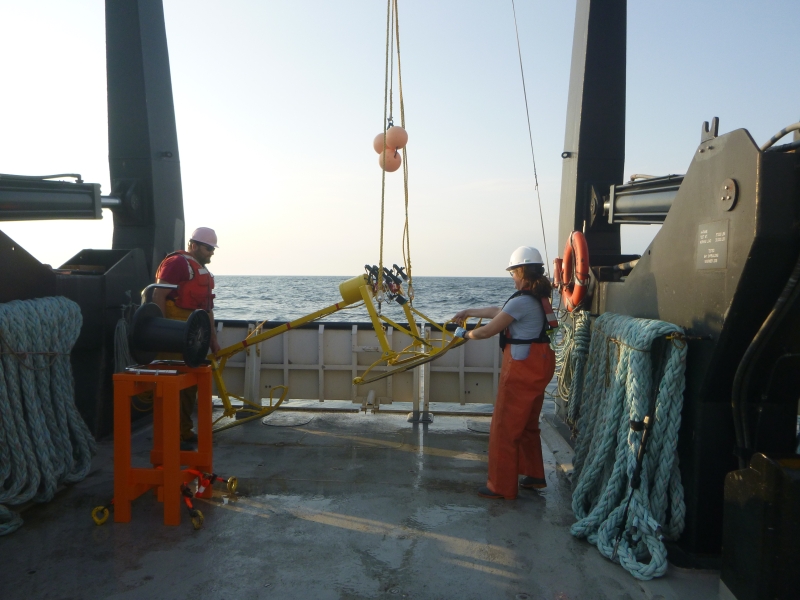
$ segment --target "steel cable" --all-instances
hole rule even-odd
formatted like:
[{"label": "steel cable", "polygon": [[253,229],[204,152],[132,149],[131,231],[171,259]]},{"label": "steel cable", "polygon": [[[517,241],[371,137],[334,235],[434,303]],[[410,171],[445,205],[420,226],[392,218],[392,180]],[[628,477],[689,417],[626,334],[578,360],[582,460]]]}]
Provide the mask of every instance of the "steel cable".
[{"label": "steel cable", "polygon": [[542,207],[539,187],[537,170],[535,160],[535,155],[533,145],[528,102],[521,51],[514,0],[512,0],[512,11],[513,13],[520,69],[522,82],[530,144],[533,166],[535,182],[535,190],[537,195],[540,218],[546,262],[546,271],[549,276],[549,258],[547,249]]}]

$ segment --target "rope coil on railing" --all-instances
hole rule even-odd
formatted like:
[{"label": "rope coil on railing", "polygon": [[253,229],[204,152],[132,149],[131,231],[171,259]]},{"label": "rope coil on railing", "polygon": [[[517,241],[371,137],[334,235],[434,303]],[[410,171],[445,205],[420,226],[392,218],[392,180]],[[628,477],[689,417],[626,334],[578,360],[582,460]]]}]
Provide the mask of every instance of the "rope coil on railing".
[{"label": "rope coil on railing", "polygon": [[560,320],[562,335],[561,341],[556,347],[556,361],[558,377],[558,395],[567,402],[567,421],[570,426],[575,427],[579,411],[583,388],[584,370],[589,351],[590,333],[591,323],[589,313],[583,310],[577,310],[571,313],[565,311]]},{"label": "rope coil on railing", "polygon": [[0,535],[11,533],[23,524],[21,517],[3,505],[19,505],[29,501],[46,502],[52,498],[60,485],[78,482],[88,474],[95,448],[95,442],[75,405],[73,381],[69,355],[81,330],[82,318],[78,305],[62,296],[0,304],[0,442]]},{"label": "rope coil on railing", "polygon": [[[677,442],[685,383],[686,344],[681,329],[669,323],[606,313],[595,319],[583,383],[574,468],[573,512],[578,520],[571,528],[572,535],[586,538],[611,560],[616,560],[636,578],[644,580],[663,575],[668,567],[663,539],[676,539],[684,529],[685,507],[677,455]],[[641,457],[639,452],[643,437],[640,425],[646,417],[653,421],[645,453]],[[665,338],[672,341],[654,353],[654,341]],[[654,379],[654,354],[657,375]]]}]

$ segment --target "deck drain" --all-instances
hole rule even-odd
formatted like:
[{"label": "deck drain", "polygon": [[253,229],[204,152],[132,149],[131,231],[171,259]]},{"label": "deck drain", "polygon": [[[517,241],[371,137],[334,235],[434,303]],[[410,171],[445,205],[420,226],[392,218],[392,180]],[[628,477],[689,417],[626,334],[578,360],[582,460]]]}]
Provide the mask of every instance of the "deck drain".
[{"label": "deck drain", "polygon": [[294,427],[304,425],[308,423],[314,419],[314,416],[306,414],[274,412],[262,419],[262,424],[277,427]]},{"label": "deck drain", "polygon": [[530,600],[531,596],[529,594],[525,593],[520,593],[515,596],[516,600]]},{"label": "deck drain", "polygon": [[489,434],[491,425],[491,419],[487,420],[467,420],[466,424],[468,430],[479,433]]}]

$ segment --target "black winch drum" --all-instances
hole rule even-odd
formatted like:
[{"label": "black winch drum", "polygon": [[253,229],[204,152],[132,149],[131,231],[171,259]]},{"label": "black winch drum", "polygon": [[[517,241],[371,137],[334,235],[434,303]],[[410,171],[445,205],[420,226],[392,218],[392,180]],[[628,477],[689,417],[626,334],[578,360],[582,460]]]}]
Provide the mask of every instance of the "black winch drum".
[{"label": "black winch drum", "polygon": [[155,303],[145,303],[134,313],[130,336],[130,348],[133,358],[143,364],[149,363],[156,359],[158,352],[181,354],[185,363],[190,367],[197,367],[201,365],[208,354],[210,342],[210,321],[207,311],[195,310],[186,321],[164,318],[160,308]]}]

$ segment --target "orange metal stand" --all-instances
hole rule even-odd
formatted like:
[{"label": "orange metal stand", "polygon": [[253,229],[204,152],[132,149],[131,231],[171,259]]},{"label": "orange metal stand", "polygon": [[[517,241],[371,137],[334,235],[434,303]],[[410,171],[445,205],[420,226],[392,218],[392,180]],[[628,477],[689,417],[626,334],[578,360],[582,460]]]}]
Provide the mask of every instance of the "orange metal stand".
[{"label": "orange metal stand", "polygon": [[[203,472],[212,473],[212,403],[211,399],[212,373],[210,366],[191,368],[184,365],[149,365],[146,370],[166,370],[179,371],[175,374],[130,372],[114,374],[114,522],[131,522],[131,501],[151,489],[156,489],[158,500],[164,503],[164,525],[179,525],[181,518],[181,484],[193,480],[195,476],[181,469],[181,465]],[[149,457],[153,468],[131,468],[131,398],[148,390],[153,390],[153,447]],[[198,389],[197,451],[180,451],[180,391],[196,385]],[[211,486],[199,497],[211,497]]]}]

